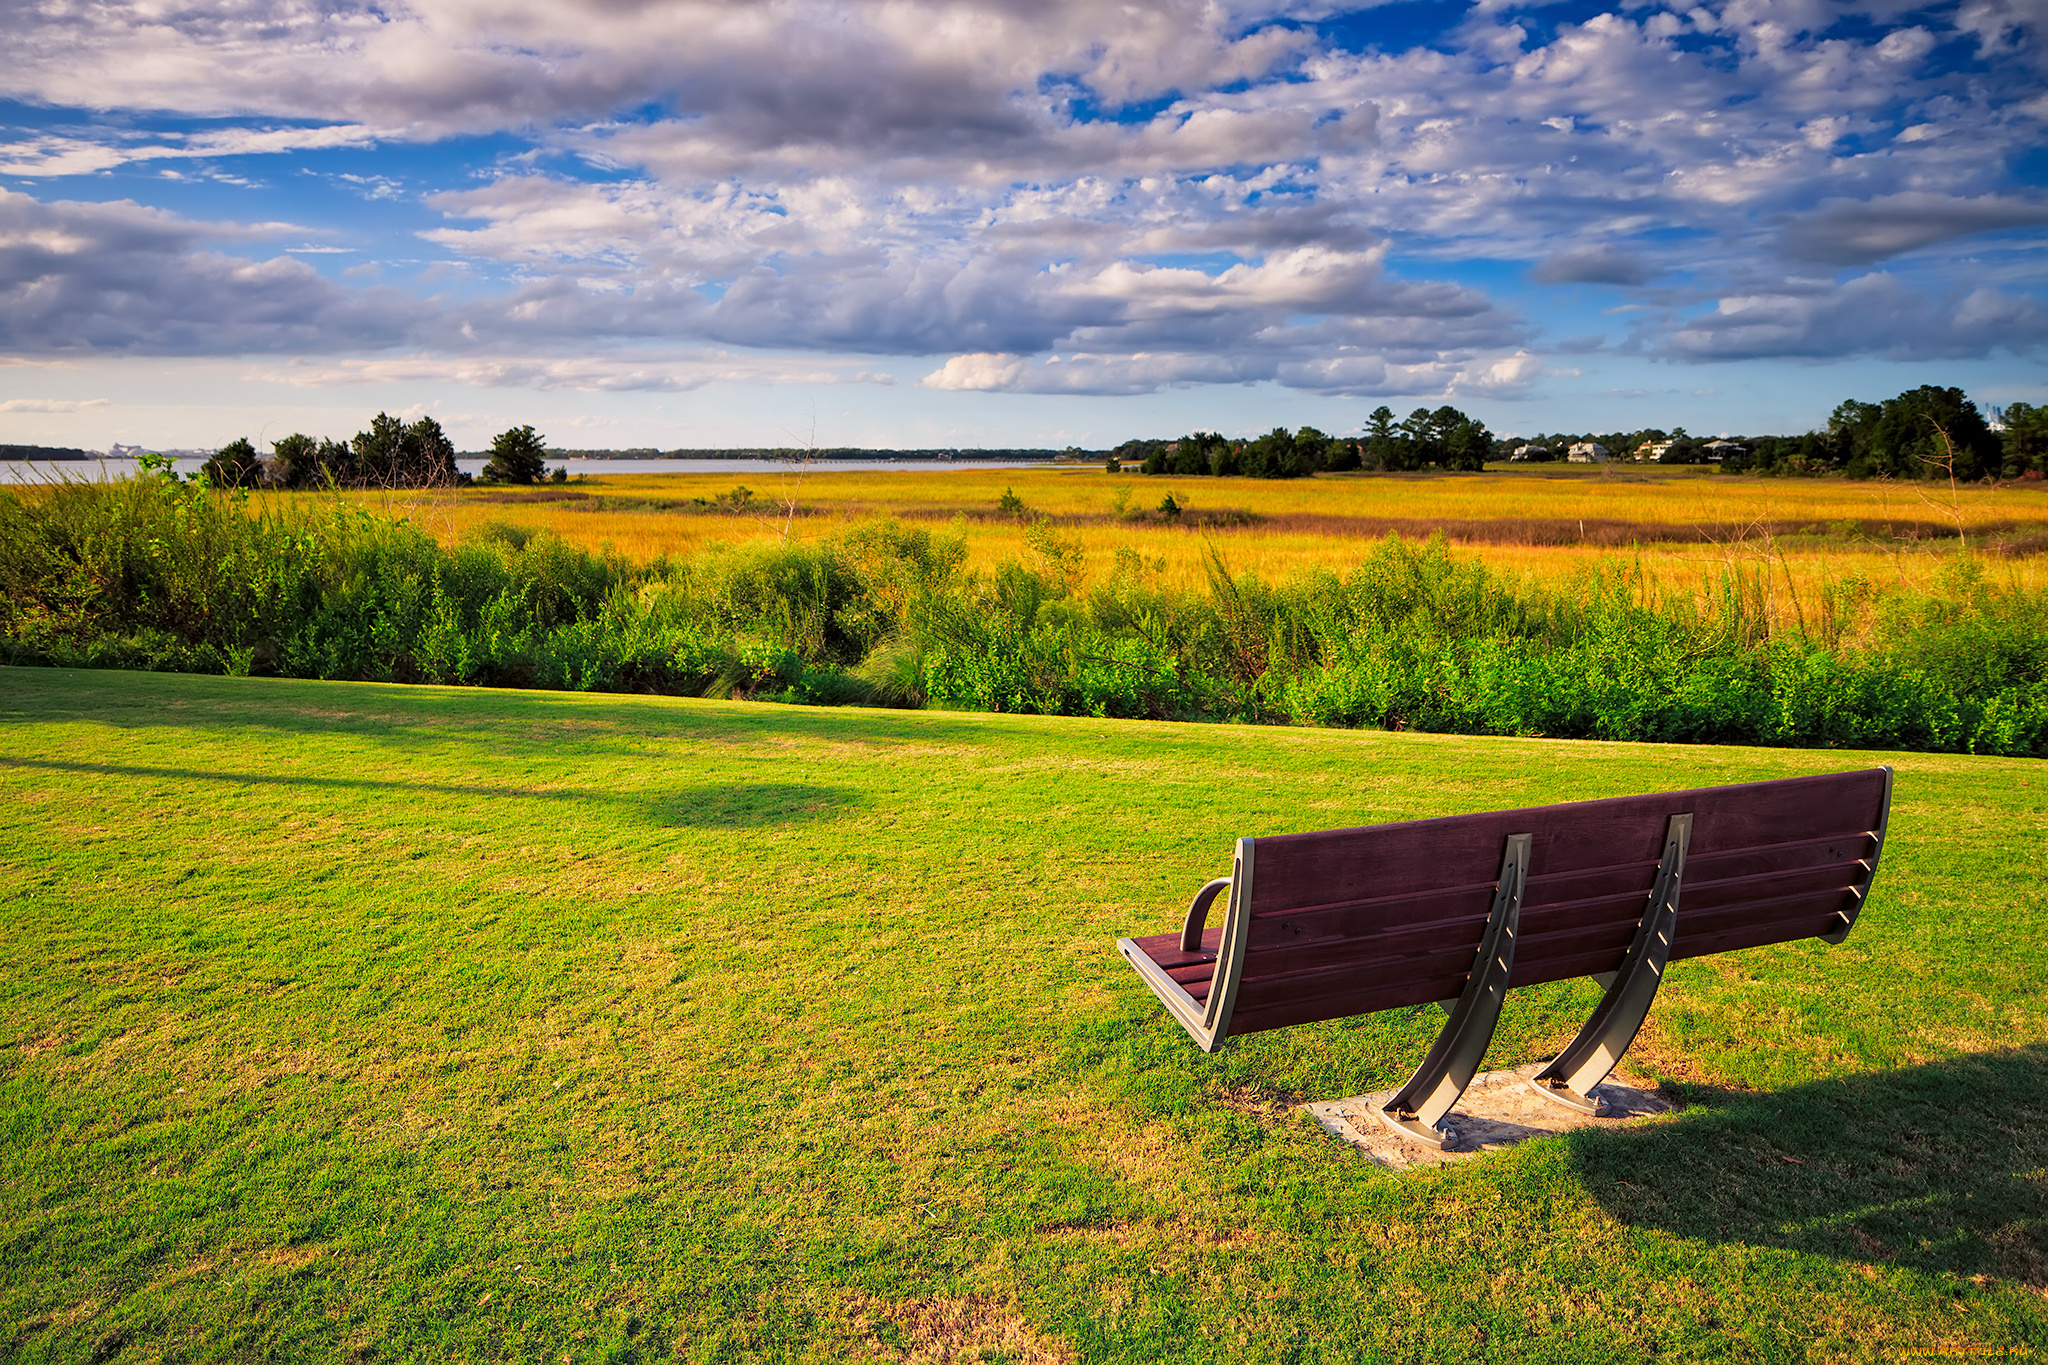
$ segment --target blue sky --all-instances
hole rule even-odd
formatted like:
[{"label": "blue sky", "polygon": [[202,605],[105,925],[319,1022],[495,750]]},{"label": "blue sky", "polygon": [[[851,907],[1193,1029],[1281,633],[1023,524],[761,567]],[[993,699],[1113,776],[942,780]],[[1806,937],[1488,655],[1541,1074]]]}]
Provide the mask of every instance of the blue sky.
[{"label": "blue sky", "polygon": [[1683,425],[1697,432],[1807,430],[1843,398],[1878,399],[1925,382],[1961,386],[1983,404],[2048,400],[2048,15],[2036,0],[1740,0],[1693,5],[1398,2],[1352,9],[1280,3],[691,3],[235,0],[203,6],[45,1],[10,7],[9,63],[0,72],[0,441],[205,447],[297,431],[346,436],[379,410],[434,414],[466,448],[525,421],[564,447],[734,445],[1108,445],[1131,436],[1300,425],[1355,432],[1373,408],[1458,405],[1506,433]]}]

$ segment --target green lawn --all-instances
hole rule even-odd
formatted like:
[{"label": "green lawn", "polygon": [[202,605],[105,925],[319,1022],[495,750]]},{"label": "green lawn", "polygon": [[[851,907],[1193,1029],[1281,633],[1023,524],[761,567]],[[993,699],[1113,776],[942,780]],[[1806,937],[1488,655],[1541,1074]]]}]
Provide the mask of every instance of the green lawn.
[{"label": "green lawn", "polygon": [[[2048,768],[2027,760],[1674,747],[790,707],[648,698],[0,668],[0,1358],[11,1360],[1373,1360],[1889,1359],[1966,1346],[2048,1351]],[[1688,1103],[1673,1121],[1551,1140],[1441,1171],[1391,1175],[1358,1160],[1292,1106],[1397,1084],[1435,1031],[1430,1010],[1262,1035],[1201,1056],[1114,953],[1117,935],[1166,930],[1236,837],[1828,770],[1877,761],[1899,769],[1890,837],[1874,897],[1846,946],[1794,945],[1677,965],[1633,1061]],[[1489,1064],[1521,1063],[1562,1042],[1596,997],[1585,982],[1514,995]]]}]

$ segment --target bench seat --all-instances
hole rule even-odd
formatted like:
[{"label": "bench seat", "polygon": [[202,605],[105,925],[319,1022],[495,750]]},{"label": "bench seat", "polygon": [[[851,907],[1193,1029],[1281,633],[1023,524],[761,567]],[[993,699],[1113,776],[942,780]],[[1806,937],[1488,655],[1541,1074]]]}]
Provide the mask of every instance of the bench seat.
[{"label": "bench seat", "polygon": [[[1856,920],[1875,875],[1889,811],[1892,771],[1876,769],[1238,841],[1231,876],[1211,881],[1196,898],[1180,931],[1120,940],[1119,949],[1197,1043],[1212,1052],[1237,1035],[1430,1002],[1470,1005],[1439,1042],[1461,1056],[1485,1045],[1504,990],[1586,975],[1608,984],[1608,997],[1561,1061],[1571,1063],[1539,1088],[1581,1109],[1634,1035],[1669,961],[1812,937],[1839,944]],[[1228,893],[1220,924],[1207,924],[1209,905]]]}]

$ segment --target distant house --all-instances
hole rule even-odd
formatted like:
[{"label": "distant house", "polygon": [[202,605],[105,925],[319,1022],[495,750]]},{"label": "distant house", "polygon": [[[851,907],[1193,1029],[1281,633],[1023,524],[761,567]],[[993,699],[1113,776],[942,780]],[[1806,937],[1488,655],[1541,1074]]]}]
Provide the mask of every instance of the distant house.
[{"label": "distant house", "polygon": [[1720,461],[1728,456],[1748,453],[1745,445],[1725,439],[1718,439],[1704,444],[1703,448],[1709,461]]},{"label": "distant house", "polygon": [[1595,442],[1586,441],[1573,444],[1568,448],[1567,461],[1573,463],[1604,463],[1608,460],[1610,452],[1603,446]]},{"label": "distant house", "polygon": [[1636,452],[1637,458],[1653,460],[1659,458],[1667,452],[1676,444],[1675,440],[1667,439],[1662,441],[1645,442]]},{"label": "distant house", "polygon": [[1548,460],[1552,453],[1549,447],[1531,444],[1524,444],[1512,450],[1510,458],[1514,460]]}]

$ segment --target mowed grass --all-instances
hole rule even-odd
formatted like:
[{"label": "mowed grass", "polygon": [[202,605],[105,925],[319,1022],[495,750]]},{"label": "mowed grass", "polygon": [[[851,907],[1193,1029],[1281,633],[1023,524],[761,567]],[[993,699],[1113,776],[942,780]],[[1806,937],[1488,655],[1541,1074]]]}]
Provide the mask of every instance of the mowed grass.
[{"label": "mowed grass", "polygon": [[[931,525],[966,517],[971,567],[1033,557],[1024,535],[1030,517],[1045,515],[1085,552],[1084,581],[1110,574],[1120,548],[1135,552],[1161,587],[1202,588],[1212,545],[1236,573],[1251,570],[1275,580],[1314,569],[1350,570],[1368,542],[1392,532],[1422,539],[1438,529],[1496,569],[1559,580],[1578,567],[1626,556],[1671,591],[1690,593],[1717,583],[1730,567],[1758,570],[1795,593],[1857,575],[1877,585],[1927,586],[1961,533],[2002,557],[1999,574],[2027,587],[2039,582],[2048,536],[2048,488],[2036,482],[1963,488],[1878,481],[1748,478],[1705,469],[1638,466],[1518,468],[1473,475],[1335,475],[1295,481],[1111,475],[1096,467],[972,470],[836,471],[828,466],[762,473],[604,475],[558,487],[352,494],[454,541],[492,520],[548,529],[586,548],[609,547],[635,560],[688,556],[712,545],[828,536],[859,519],[886,515]],[[1178,524],[1134,522],[1117,511],[1152,512],[1170,492],[1189,514]],[[736,515],[692,509],[739,487],[751,489],[757,504]],[[1030,509],[1022,520],[993,515],[1006,489]],[[1250,524],[1201,524],[1250,513]]]},{"label": "mowed grass", "polygon": [[[2044,993],[2048,772],[2026,760],[1620,745],[771,706],[676,699],[0,669],[0,1357],[15,1360],[986,1360],[990,1361],[1875,1360],[1963,1348],[2048,1351],[2048,993]],[[1851,939],[1677,964],[1632,1061],[1687,1103],[1675,1120],[1551,1140],[1430,1173],[1386,1174],[1322,1133],[1294,1106],[1398,1084],[1438,1026],[1432,1009],[1298,1028],[1199,1054],[1112,950],[1117,935],[1166,930],[1236,837],[1828,770],[1881,761],[1899,771],[1884,871]],[[1513,995],[1490,1065],[1522,1063],[1559,1044],[1597,997],[1582,982]]]}]

